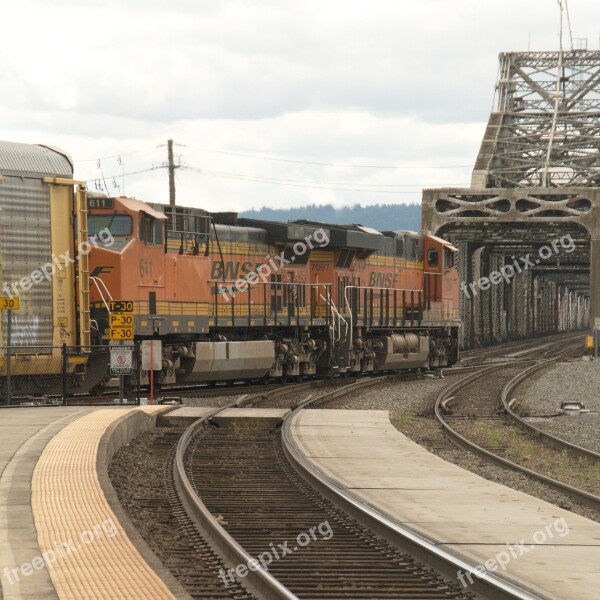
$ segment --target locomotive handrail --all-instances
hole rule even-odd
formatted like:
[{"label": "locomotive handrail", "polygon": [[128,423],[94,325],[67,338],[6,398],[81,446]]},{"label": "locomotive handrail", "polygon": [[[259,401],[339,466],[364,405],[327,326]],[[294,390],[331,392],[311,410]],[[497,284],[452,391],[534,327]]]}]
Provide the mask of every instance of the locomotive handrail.
[{"label": "locomotive handrail", "polygon": [[[256,287],[263,290],[263,319],[266,327],[268,315],[267,291],[270,285],[271,292],[276,292],[282,288],[296,290],[301,289],[318,292],[320,286],[324,289],[329,299],[319,295],[329,310],[325,317],[328,325],[335,306],[331,298],[330,289],[333,284],[298,281],[270,281],[261,279],[262,276],[254,272],[260,280],[249,282],[244,277],[236,280],[220,279],[210,279],[206,281],[213,289],[212,309],[214,313],[216,325],[221,312],[218,308],[226,305],[218,302],[218,296],[223,295],[231,306],[231,316],[232,324],[235,325],[236,315],[234,306],[244,306],[236,300],[236,294],[248,294],[248,326],[250,326],[252,289]],[[307,302],[305,295],[301,296],[304,300],[302,306],[299,302],[300,296],[297,292],[293,297],[293,303],[294,308],[293,315],[289,312],[287,317],[291,326],[292,317],[296,319],[298,326],[301,315],[301,310],[309,308],[311,321],[315,318],[315,310],[317,306],[311,294]],[[277,322],[279,313],[284,309],[278,308],[277,303],[271,309]],[[235,291],[234,285],[243,282],[244,288]],[[240,317],[247,317],[241,313]]]},{"label": "locomotive handrail", "polygon": [[[328,302],[333,313],[337,316],[339,321],[343,321],[346,325],[346,333],[348,330],[348,323],[346,320],[338,310],[330,296],[328,293],[328,298],[326,298],[320,294],[320,296],[327,304]],[[341,337],[341,324],[338,328],[339,335],[336,340],[335,335],[335,320],[333,320],[333,337],[335,341],[340,341]]]},{"label": "locomotive handrail", "polygon": [[[414,292],[423,293],[423,289],[394,288],[377,288],[366,286],[360,286],[353,285],[344,287],[344,299],[350,318],[350,342],[349,346],[352,347],[353,339],[353,328],[354,316],[348,297],[348,290],[354,289],[359,290],[377,290],[381,291],[385,290],[389,293],[390,291],[397,292],[410,292],[414,294]],[[405,308],[405,304],[403,300],[403,311]]]},{"label": "locomotive handrail", "polygon": [[90,276],[90,280],[95,284],[99,294],[108,312],[110,312],[109,306],[98,284],[97,280],[99,280],[102,284],[109,297],[110,300],[113,300],[112,296],[105,283],[100,279],[95,276]]}]

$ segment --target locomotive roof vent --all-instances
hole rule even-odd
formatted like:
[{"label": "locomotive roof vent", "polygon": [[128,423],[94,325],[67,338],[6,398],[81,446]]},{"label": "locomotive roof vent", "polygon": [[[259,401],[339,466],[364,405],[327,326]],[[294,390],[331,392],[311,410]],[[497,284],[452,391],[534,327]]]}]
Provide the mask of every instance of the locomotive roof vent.
[{"label": "locomotive roof vent", "polygon": [[410,230],[393,230],[391,231],[384,231],[383,234],[387,237],[398,238],[402,237],[406,235],[414,237],[416,236],[420,236],[421,235],[417,232]]}]

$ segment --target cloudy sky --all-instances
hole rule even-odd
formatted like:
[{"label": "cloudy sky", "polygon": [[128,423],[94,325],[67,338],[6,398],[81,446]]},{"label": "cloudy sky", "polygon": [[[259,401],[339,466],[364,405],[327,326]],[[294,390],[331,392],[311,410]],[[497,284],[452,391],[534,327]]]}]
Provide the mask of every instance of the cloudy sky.
[{"label": "cloudy sky", "polygon": [[[158,202],[168,202],[165,141],[171,136],[180,167],[176,176],[178,202],[214,210],[239,210],[268,206],[288,207],[314,203],[352,204],[419,202],[422,187],[467,184],[492,104],[499,51],[558,48],[558,0],[240,0],[126,0],[98,2],[93,6],[71,0],[4,2],[0,57],[0,139],[62,146],[76,160],[76,177],[90,180],[90,187]],[[574,38],[587,38],[589,49],[598,49],[600,38],[600,2],[596,0],[569,0]]]}]

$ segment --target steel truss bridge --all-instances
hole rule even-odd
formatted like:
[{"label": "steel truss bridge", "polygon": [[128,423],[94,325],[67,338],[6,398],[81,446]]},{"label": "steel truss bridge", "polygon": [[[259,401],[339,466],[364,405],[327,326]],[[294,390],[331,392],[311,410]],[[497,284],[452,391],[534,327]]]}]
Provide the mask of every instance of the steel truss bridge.
[{"label": "steel truss bridge", "polygon": [[470,188],[425,190],[423,196],[423,229],[453,241],[461,251],[459,265],[461,281],[468,285],[502,270],[530,254],[534,263],[521,272],[477,292],[460,293],[465,345],[472,346],[586,327],[600,316],[600,51],[576,50],[568,52],[515,52],[501,53],[494,111],[490,116],[474,169]]}]

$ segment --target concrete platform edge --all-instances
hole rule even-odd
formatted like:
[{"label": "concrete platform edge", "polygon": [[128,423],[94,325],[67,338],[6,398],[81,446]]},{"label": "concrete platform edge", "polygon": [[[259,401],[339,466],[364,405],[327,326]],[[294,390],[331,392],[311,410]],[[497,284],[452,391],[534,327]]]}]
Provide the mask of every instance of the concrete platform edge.
[{"label": "concrete platform edge", "polygon": [[121,505],[116,492],[111,483],[108,470],[113,457],[119,449],[141,434],[154,428],[158,419],[174,408],[170,406],[161,411],[151,415],[139,410],[131,412],[123,416],[108,427],[101,439],[99,445],[96,465],[99,482],[107,501],[130,540],[142,557],[178,600],[191,600],[191,596],[163,564],[140,534]]},{"label": "concrete platform edge", "polygon": [[[295,422],[302,413],[296,413],[284,427],[284,453],[295,470],[307,483],[330,501],[368,529],[395,546],[407,552],[453,581],[458,569],[469,571],[479,563],[456,548],[450,549],[434,537],[401,522],[387,511],[367,501],[337,478],[323,470],[314,459],[305,454],[292,432]],[[470,591],[475,593],[483,600],[499,600],[503,598],[514,598],[548,600],[561,600],[557,597],[542,594],[535,588],[522,581],[509,576],[498,577],[492,574],[482,578],[474,577],[474,582],[470,587]],[[452,564],[440,557],[442,553],[452,556]],[[515,586],[512,591],[505,594],[505,585]],[[521,589],[522,595],[516,591]]]}]

